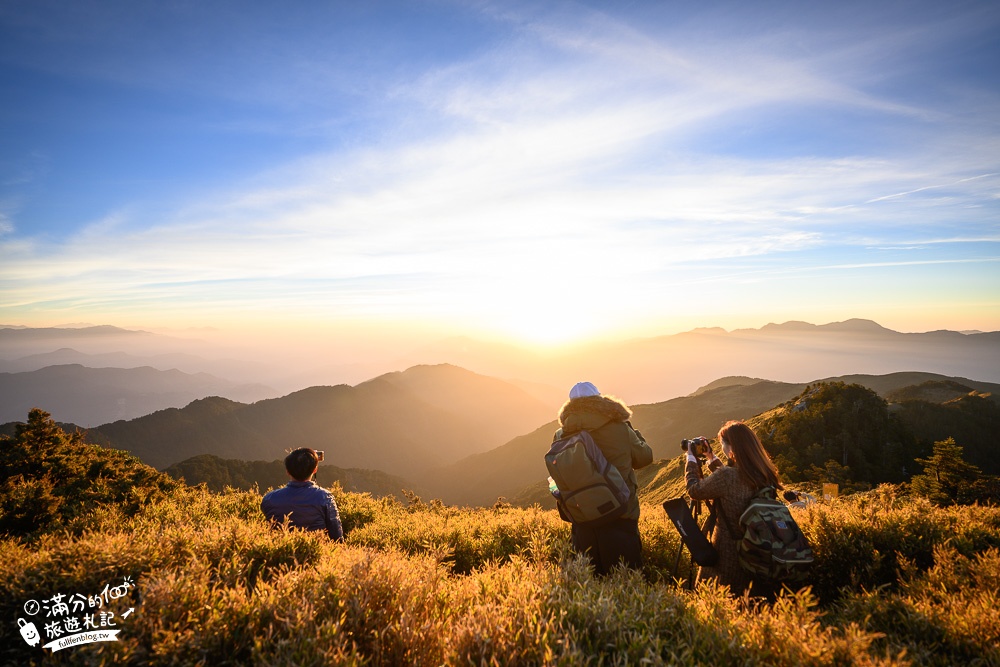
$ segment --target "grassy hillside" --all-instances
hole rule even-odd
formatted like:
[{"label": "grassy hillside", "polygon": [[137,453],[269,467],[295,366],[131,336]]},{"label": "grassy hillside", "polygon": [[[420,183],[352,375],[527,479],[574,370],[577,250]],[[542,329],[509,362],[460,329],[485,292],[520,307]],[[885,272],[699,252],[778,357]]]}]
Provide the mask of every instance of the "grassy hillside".
[{"label": "grassy hillside", "polygon": [[952,380],[930,380],[892,391],[886,394],[885,398],[891,403],[899,403],[910,400],[916,400],[934,403],[944,403],[977,391],[966,385]]},{"label": "grassy hillside", "polygon": [[[883,399],[862,385],[838,383],[814,384],[792,400],[749,420],[785,478],[793,481],[834,482],[856,488],[886,482],[902,482],[921,470],[919,459],[930,454],[934,443],[951,437],[964,449],[964,458],[990,476],[1000,472],[994,435],[1000,427],[1000,404],[975,392],[941,404],[911,399],[891,406]],[[906,396],[922,390],[912,388],[898,391]]]},{"label": "grassy hillside", "polygon": [[708,585],[687,592],[672,577],[687,575],[687,561],[674,573],[677,533],[648,505],[640,522],[646,565],[642,573],[619,573],[601,581],[567,550],[568,529],[552,512],[506,507],[472,510],[395,501],[336,491],[347,530],[346,544],[335,544],[315,533],[285,532],[267,527],[257,509],[261,496],[251,492],[212,493],[188,488],[147,507],[134,517],[98,516],[78,536],[55,535],[30,543],[0,539],[0,613],[9,619],[23,615],[25,601],[98,591],[129,578],[135,586],[103,609],[116,614],[120,641],[71,647],[54,654],[20,641],[12,622],[3,624],[0,660],[6,664],[194,664],[355,665],[564,664],[919,665],[996,664],[1000,659],[1000,620],[995,613],[1000,575],[1000,509],[984,507],[938,508],[881,491],[797,514],[818,554],[811,588],[782,596],[774,603],[743,603]]},{"label": "grassy hillside", "polygon": [[[0,664],[83,664],[459,665],[483,664],[902,665],[999,664],[1000,618],[996,613],[1000,574],[1000,507],[937,507],[890,486],[797,511],[796,516],[818,559],[804,589],[784,593],[772,602],[734,599],[710,584],[687,590],[679,583],[691,572],[685,557],[676,569],[679,539],[659,508],[644,502],[641,523],[644,569],[599,579],[568,549],[568,527],[550,510],[501,506],[466,510],[411,497],[408,502],[333,489],[347,533],[345,543],[331,543],[324,535],[270,528],[259,511],[260,493],[160,485],[164,476],[121,453],[78,443],[40,413],[13,439],[0,440],[7,465],[22,465],[21,484],[37,483],[62,470],[61,486],[75,491],[62,497],[72,521],[29,534],[15,530],[0,538],[0,615],[8,619],[32,618],[45,643],[80,629],[68,619],[110,620],[119,633],[117,641],[71,646],[54,653],[20,640],[14,620],[0,625]],[[94,497],[105,469],[119,464],[136,471],[122,494]],[[103,596],[99,611],[77,601]],[[68,603],[65,614],[47,612],[61,601]],[[46,606],[34,616],[28,604],[33,600]],[[11,491],[5,487],[0,499],[6,505]]]},{"label": "grassy hillside", "polygon": [[180,486],[176,481],[146,465],[128,453],[85,443],[79,432],[68,434],[53,421],[48,413],[35,408],[29,413],[27,422],[16,426],[14,435],[0,435],[0,534],[28,537],[57,530],[74,531],[85,525],[91,513],[111,509],[119,515],[132,516],[146,504],[171,492]]}]

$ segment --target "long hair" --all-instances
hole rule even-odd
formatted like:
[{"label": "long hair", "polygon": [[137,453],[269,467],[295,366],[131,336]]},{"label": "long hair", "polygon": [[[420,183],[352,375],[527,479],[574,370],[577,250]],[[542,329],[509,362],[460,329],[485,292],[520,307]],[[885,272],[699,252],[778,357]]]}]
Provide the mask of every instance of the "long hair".
[{"label": "long hair", "polygon": [[719,442],[725,441],[731,448],[735,465],[755,487],[760,488],[767,486],[773,486],[778,489],[784,488],[780,482],[777,470],[756,434],[745,423],[738,421],[729,421],[723,425],[718,434]]}]

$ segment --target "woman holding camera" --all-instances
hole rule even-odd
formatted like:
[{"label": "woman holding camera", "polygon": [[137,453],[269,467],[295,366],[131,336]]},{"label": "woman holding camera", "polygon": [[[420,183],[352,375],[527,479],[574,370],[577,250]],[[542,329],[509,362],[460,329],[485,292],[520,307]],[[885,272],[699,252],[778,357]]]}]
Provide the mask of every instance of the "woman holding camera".
[{"label": "woman holding camera", "polygon": [[[753,496],[763,487],[770,486],[781,489],[778,472],[756,434],[742,421],[729,421],[719,430],[718,439],[729,462],[727,467],[716,457],[707,442],[703,447],[710,472],[707,477],[703,477],[696,446],[688,446],[686,469],[686,482],[688,494],[693,500],[713,500],[718,520],[712,542],[720,557],[716,566],[702,566],[700,577],[704,579],[716,579],[720,584],[729,586],[734,594],[742,594],[751,584],[750,574],[739,564],[737,545],[743,534],[735,535],[734,528],[738,528],[738,521]],[[753,592],[766,594],[758,585]]]}]

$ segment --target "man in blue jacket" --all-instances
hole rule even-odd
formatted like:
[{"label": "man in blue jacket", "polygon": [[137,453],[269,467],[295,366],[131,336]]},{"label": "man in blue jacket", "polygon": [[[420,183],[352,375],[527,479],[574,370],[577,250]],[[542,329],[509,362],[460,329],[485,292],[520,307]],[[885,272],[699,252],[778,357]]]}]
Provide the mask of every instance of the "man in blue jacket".
[{"label": "man in blue jacket", "polygon": [[309,448],[299,448],[287,455],[284,461],[287,473],[293,479],[285,486],[271,491],[264,496],[261,506],[264,515],[273,522],[281,524],[288,515],[290,526],[307,530],[325,530],[332,540],[343,540],[343,531],[337,507],[332,494],[327,490],[315,484],[312,478],[317,472],[320,455],[316,450]]}]

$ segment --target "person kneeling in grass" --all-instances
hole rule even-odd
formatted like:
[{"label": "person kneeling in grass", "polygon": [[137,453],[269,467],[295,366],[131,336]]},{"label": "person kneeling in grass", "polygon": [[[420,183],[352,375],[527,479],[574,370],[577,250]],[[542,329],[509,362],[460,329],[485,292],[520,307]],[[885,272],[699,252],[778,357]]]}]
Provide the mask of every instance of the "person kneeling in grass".
[{"label": "person kneeling in grass", "polygon": [[284,461],[287,473],[292,479],[285,486],[271,491],[264,496],[261,503],[261,510],[274,526],[282,523],[287,515],[290,526],[306,530],[326,531],[332,540],[343,540],[343,530],[336,503],[330,491],[319,486],[312,479],[317,471],[319,462],[322,458],[322,454],[311,448],[299,448],[288,454]]}]

